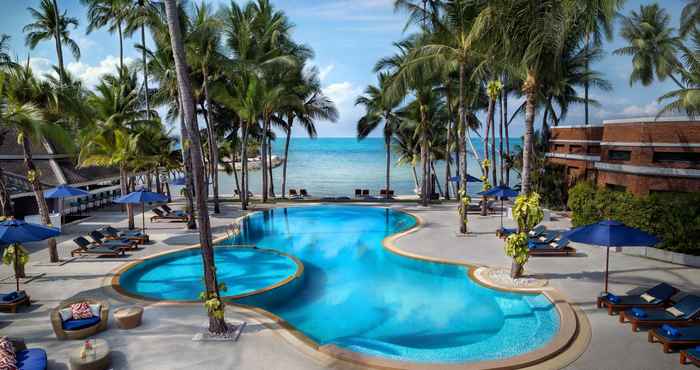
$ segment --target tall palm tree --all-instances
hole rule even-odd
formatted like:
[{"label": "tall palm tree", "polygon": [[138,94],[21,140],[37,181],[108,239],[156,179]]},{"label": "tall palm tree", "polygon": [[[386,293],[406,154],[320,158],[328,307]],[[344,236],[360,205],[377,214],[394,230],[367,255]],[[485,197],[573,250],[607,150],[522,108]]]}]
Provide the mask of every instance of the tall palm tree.
[{"label": "tall palm tree", "polygon": [[[578,10],[577,18],[584,36],[585,49],[589,49],[593,47],[601,47],[604,36],[608,41],[612,41],[613,33],[613,23],[615,17],[624,4],[624,0],[585,0],[577,3],[580,8]],[[589,125],[589,90],[590,86],[587,81],[584,85],[584,107],[585,125]],[[586,70],[590,65],[590,60],[586,64]]]},{"label": "tall palm tree", "polygon": [[663,81],[667,78],[672,79],[681,89],[685,87],[674,75],[682,68],[677,56],[678,51],[681,44],[681,38],[675,34],[675,29],[669,25],[671,20],[669,14],[657,4],[641,5],[639,11],[631,11],[629,16],[623,16],[620,35],[628,42],[628,46],[623,47],[614,51],[614,55],[621,55],[632,56],[633,69],[630,75],[630,86],[639,81],[643,86],[648,86],[656,79]]},{"label": "tall palm tree", "polygon": [[[24,162],[27,172],[27,179],[34,193],[40,215],[43,223],[47,225],[51,225],[48,206],[44,197],[43,188],[40,180],[41,174],[33,162],[32,143],[40,143],[48,139],[66,150],[70,150],[72,141],[64,130],[54,122],[46,120],[40,105],[45,104],[47,85],[40,83],[35,77],[28,64],[24,68],[16,69],[10,72],[3,83],[0,92],[0,120],[4,126],[12,128],[17,134],[17,140],[23,149]],[[49,242],[49,253],[51,262],[59,262],[55,239],[51,238]]]},{"label": "tall palm tree", "polygon": [[9,48],[8,43],[9,45],[10,36],[6,34],[0,34],[0,71],[17,68],[19,65],[13,61],[9,53]]},{"label": "tall palm tree", "polygon": [[42,0],[38,9],[28,8],[30,14],[34,21],[23,28],[23,32],[26,33],[26,44],[33,50],[40,42],[53,39],[55,43],[59,69],[61,79],[65,75],[64,60],[62,46],[64,44],[68,46],[73,56],[76,60],[80,58],[80,50],[78,45],[70,36],[69,27],[77,28],[78,24],[78,18],[68,17],[65,10],[62,15],[59,11],[56,0]]},{"label": "tall palm tree", "polygon": [[142,54],[142,60],[144,91],[144,98],[146,110],[150,112],[149,76],[148,67],[146,37],[146,27],[154,25],[157,20],[157,6],[150,0],[136,0],[131,6],[124,33],[127,36],[132,36],[135,32],[140,31],[140,36],[141,42],[140,46]]},{"label": "tall palm tree", "polygon": [[371,85],[366,88],[364,94],[356,99],[355,105],[362,105],[365,110],[365,115],[361,117],[357,124],[357,135],[360,140],[364,139],[373,131],[383,124],[382,130],[385,143],[386,155],[386,196],[389,197],[390,183],[391,153],[391,140],[394,132],[397,128],[399,124],[399,119],[395,112],[401,101],[388,93],[388,87],[390,76],[385,73],[378,74],[379,87]]},{"label": "tall palm tree", "polygon": [[185,48],[180,27],[178,11],[176,0],[165,0],[165,7],[176,69],[178,85],[181,96],[184,120],[187,127],[187,131],[194,134],[189,136],[192,156],[192,169],[195,180],[196,210],[199,226],[200,242],[204,268],[204,278],[206,290],[204,295],[209,314],[209,331],[213,333],[226,333],[227,325],[224,318],[225,306],[220,296],[219,285],[217,281],[211,230],[207,205],[203,196],[205,189],[201,146],[199,136],[195,134],[198,130],[195,118],[195,111],[193,100],[192,86],[187,66]]},{"label": "tall palm tree", "polygon": [[80,0],[84,5],[88,6],[88,11],[87,16],[89,23],[87,29],[87,33],[89,34],[96,29],[108,26],[108,30],[111,34],[117,32],[118,36],[120,54],[119,57],[120,62],[119,67],[124,68],[124,50],[123,46],[124,28],[132,14],[132,10],[130,0]]},{"label": "tall palm tree", "polygon": [[683,9],[681,15],[681,26],[680,28],[681,36],[685,37],[695,32],[700,31],[697,24],[700,24],[700,0],[686,0],[686,4]]}]

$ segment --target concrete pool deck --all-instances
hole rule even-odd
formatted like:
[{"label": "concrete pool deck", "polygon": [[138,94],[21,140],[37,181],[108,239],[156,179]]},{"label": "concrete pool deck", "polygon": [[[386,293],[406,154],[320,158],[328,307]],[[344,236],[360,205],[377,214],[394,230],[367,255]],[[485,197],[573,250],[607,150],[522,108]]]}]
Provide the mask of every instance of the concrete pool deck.
[{"label": "concrete pool deck", "polygon": [[[238,343],[191,342],[192,334],[203,329],[206,319],[202,305],[171,305],[158,303],[138,302],[145,307],[143,326],[127,331],[118,329],[111,319],[108,330],[94,337],[108,340],[114,353],[114,369],[167,369],[188,368],[211,369],[237,368],[242,369],[290,369],[357,368],[303,345],[279,325],[269,325],[270,319],[251,311],[227,306],[227,319],[234,322],[245,320],[249,323]],[[49,310],[63,300],[78,296],[89,296],[109,300],[113,309],[136,302],[103,287],[117,269],[130,261],[147,256],[198,244],[198,233],[184,230],[184,224],[160,222],[146,225],[154,243],[121,259],[80,258],[60,266],[48,264],[48,253],[43,242],[26,245],[31,252],[31,259],[26,269],[29,275],[44,273],[41,277],[23,286],[34,302],[30,309],[21,309],[19,314],[0,313],[0,332],[4,335],[24,338],[30,346],[47,349],[51,369],[67,369],[69,355],[81,341],[56,341],[49,322]],[[526,274],[547,280],[588,317],[592,330],[592,339],[583,354],[566,368],[573,369],[681,369],[677,353],[663,354],[660,344],[648,344],[645,332],[632,333],[629,325],[620,324],[604,310],[595,309],[595,298],[602,288],[602,267],[605,250],[576,244],[579,254],[573,257],[532,258],[526,266]],[[466,237],[456,236],[457,220],[455,204],[433,205],[429,209],[408,204],[390,204],[391,207],[415,214],[423,220],[422,228],[395,241],[395,247],[412,254],[473,264],[500,267],[510,267],[510,259],[503,255],[503,242],[496,237],[494,232],[499,225],[499,216],[470,216],[470,228],[474,233]],[[700,269],[677,265],[616,253],[611,253],[610,290],[622,294],[640,286],[651,286],[660,281],[668,282],[686,292],[700,293]],[[125,214],[117,212],[96,212],[92,218],[66,228],[59,241],[59,252],[62,258],[67,258],[72,247],[71,238],[106,224],[121,227],[126,225]],[[237,204],[224,203],[222,215],[211,215],[214,234],[224,235],[229,224],[242,215]],[[567,219],[561,218],[545,223],[551,229],[564,229],[570,226]],[[14,280],[0,283],[1,292],[13,289]],[[0,266],[0,279],[12,274],[8,266]],[[537,368],[556,368],[556,361],[550,361]],[[512,221],[504,219],[508,226]]]}]

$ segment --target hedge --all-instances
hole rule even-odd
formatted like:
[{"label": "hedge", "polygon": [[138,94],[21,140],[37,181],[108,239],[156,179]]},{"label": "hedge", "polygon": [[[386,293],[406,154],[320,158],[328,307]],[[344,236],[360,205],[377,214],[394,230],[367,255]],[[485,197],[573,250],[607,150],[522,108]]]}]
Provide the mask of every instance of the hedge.
[{"label": "hedge", "polygon": [[653,234],[660,238],[662,242],[656,247],[667,250],[694,255],[700,255],[700,193],[666,193],[652,194],[648,196],[637,197],[629,193],[599,188],[589,182],[580,182],[569,190],[568,206],[572,213],[572,223],[574,227],[590,224],[605,219],[612,219]]}]

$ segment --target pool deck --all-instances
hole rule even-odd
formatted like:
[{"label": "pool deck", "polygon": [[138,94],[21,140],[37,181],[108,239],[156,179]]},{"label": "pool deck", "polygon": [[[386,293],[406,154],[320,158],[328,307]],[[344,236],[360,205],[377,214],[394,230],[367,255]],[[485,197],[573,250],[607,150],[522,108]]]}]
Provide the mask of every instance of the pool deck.
[{"label": "pool deck", "polygon": [[[0,313],[0,332],[4,335],[24,338],[30,347],[41,347],[48,351],[50,369],[67,369],[70,353],[80,346],[81,341],[58,341],[53,334],[49,321],[49,311],[61,301],[72,297],[87,296],[109,300],[113,308],[136,303],[145,306],[143,326],[130,330],[119,330],[111,318],[108,330],[95,336],[107,340],[113,349],[113,369],[176,369],[183,368],[216,369],[232,368],[245,369],[348,369],[357,367],[311,349],[265,316],[236,307],[227,307],[227,319],[233,322],[244,320],[249,324],[238,342],[191,342],[192,334],[203,330],[206,320],[203,308],[200,304],[175,305],[134,301],[104,287],[111,279],[113,273],[128,262],[156,254],[198,244],[198,233],[184,230],[184,224],[163,222],[151,224],[147,219],[148,232],[154,242],[122,259],[79,258],[62,265],[49,265],[45,243],[26,244],[32,257],[26,268],[28,275],[45,274],[22,287],[32,296],[33,306],[16,314]],[[647,343],[646,332],[632,333],[629,324],[620,324],[604,310],[595,309],[595,298],[602,289],[602,268],[604,261],[604,249],[575,244],[580,253],[576,256],[532,258],[526,266],[526,275],[546,279],[571,303],[586,314],[591,327],[592,338],[584,353],[571,364],[572,357],[556,359],[536,368],[600,369],[681,369],[678,353],[664,354],[660,345]],[[477,265],[508,267],[511,261],[503,254],[503,241],[496,238],[494,232],[499,225],[499,215],[470,216],[470,229],[475,232],[465,237],[457,236],[457,216],[454,204],[435,205],[425,208],[397,202],[390,207],[412,213],[424,220],[421,229],[397,239],[395,246],[410,254]],[[700,293],[700,269],[611,252],[610,291],[623,294],[639,286],[651,286],[660,281],[668,282],[686,292]],[[93,217],[66,228],[59,240],[59,255],[67,259],[72,246],[71,238],[107,224],[119,227],[126,226],[125,213],[115,212],[95,212]],[[243,215],[236,204],[224,203],[222,215],[212,215],[213,232],[218,236],[225,236],[227,225]],[[558,218],[545,223],[549,229],[567,229],[570,225],[566,218]],[[14,280],[0,281],[0,291],[13,290]],[[11,275],[11,269],[4,265],[0,267],[0,280]],[[507,226],[512,226],[512,221],[504,219]],[[140,212],[135,223],[140,226]]]}]

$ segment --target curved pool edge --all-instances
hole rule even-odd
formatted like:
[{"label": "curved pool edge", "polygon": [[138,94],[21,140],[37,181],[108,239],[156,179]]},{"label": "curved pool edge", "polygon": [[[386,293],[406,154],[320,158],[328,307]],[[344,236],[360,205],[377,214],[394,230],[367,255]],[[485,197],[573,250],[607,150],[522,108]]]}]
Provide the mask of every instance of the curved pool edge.
[{"label": "curved pool edge", "polygon": [[[416,224],[408,229],[388,236],[382,240],[382,247],[397,255],[421,261],[469,267],[470,272],[466,277],[487,288],[524,294],[542,294],[555,305],[560,318],[560,325],[556,336],[543,347],[523,354],[505,359],[458,363],[425,363],[394,360],[360,353],[343,349],[333,344],[321,345],[288,322],[270,311],[261,308],[225,300],[226,305],[259,316],[254,319],[300,350],[310,355],[317,361],[326,361],[330,358],[370,368],[399,370],[401,369],[416,370],[449,369],[460,370],[517,369],[553,362],[552,367],[546,366],[542,368],[560,369],[571,363],[583,353],[588,346],[591,329],[590,324],[582,311],[578,313],[558,290],[549,286],[539,289],[509,289],[491,285],[473,276],[472,271],[481,265],[421,255],[405,251],[394,244],[396,240],[420,230],[425,223],[421,217],[409,211],[386,206],[358,205],[358,207],[386,208],[409,215],[416,220]],[[174,305],[202,304],[200,301],[179,301],[155,299],[134,295],[114,283],[124,271],[143,260],[157,257],[162,255],[199,247],[199,244],[155,254],[120,267],[107,285],[116,292],[128,298],[155,304]],[[300,205],[279,204],[272,208],[300,207],[323,205],[322,202]],[[256,210],[234,219],[232,223],[238,223],[245,219],[266,210]],[[584,345],[574,346],[581,331],[589,336]],[[214,239],[215,244],[227,239],[229,235],[223,235]],[[556,361],[558,356],[567,357],[561,361]],[[278,331],[279,326],[286,330]],[[583,320],[578,317],[583,315]]]},{"label": "curved pool edge", "polygon": [[[132,261],[123,266],[120,266],[114,273],[110,280],[109,285],[115,292],[135,300],[157,303],[178,304],[201,304],[202,302],[198,300],[174,300],[160,299],[134,293],[121,286],[120,279],[124,273],[140,264],[149,260],[180,252],[199,248],[199,244],[162,252]],[[215,248],[227,248],[248,249],[261,252],[274,254],[292,260],[296,266],[294,273],[289,275],[284,279],[274,284],[249,292],[235,295],[221,296],[224,301],[233,301],[260,295],[289,284],[303,276],[304,270],[304,264],[295,256],[272,249],[260,248],[253,246],[215,246]],[[215,239],[215,243],[225,240],[228,236],[223,236]]]}]

